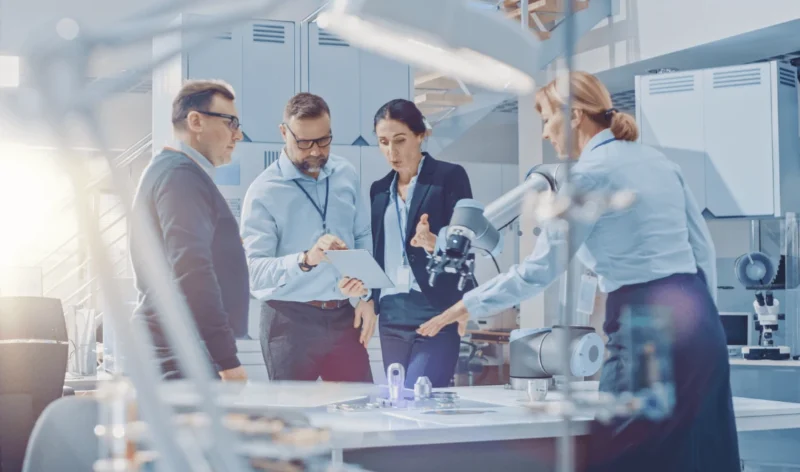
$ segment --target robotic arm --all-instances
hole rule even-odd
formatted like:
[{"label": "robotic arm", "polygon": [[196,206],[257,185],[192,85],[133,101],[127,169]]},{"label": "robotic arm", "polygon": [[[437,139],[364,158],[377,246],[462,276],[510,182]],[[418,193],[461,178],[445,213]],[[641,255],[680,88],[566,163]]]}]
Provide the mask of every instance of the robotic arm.
[{"label": "robotic arm", "polygon": [[478,201],[471,199],[460,200],[456,205],[449,225],[440,231],[435,252],[428,261],[429,285],[435,286],[436,279],[442,273],[459,274],[458,290],[463,290],[467,281],[473,278],[474,266],[474,249],[481,250],[489,254],[496,255],[502,250],[502,237],[500,231],[514,221],[521,213],[525,197],[530,192],[546,192],[558,190],[559,177],[563,178],[564,164],[548,164],[534,167],[528,173],[524,182],[485,207]]}]

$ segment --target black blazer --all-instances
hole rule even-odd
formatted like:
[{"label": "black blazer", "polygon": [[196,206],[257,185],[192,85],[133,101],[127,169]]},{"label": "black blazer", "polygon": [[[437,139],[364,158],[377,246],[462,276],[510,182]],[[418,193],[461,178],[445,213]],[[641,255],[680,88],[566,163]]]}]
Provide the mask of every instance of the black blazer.
[{"label": "black blazer", "polygon": [[[435,288],[429,286],[429,276],[426,269],[428,258],[424,249],[410,246],[410,242],[416,232],[416,227],[422,214],[428,214],[431,233],[438,234],[441,228],[449,224],[456,203],[461,199],[472,198],[472,192],[468,176],[463,166],[436,160],[425,152],[425,160],[418,176],[409,211],[405,246],[413,274],[422,291],[433,307],[444,310],[460,300],[465,292],[473,288],[472,282],[468,282],[463,293],[456,288],[459,278],[456,274],[442,274],[437,277]],[[391,171],[385,176],[372,184],[370,192],[374,257],[381,267],[385,270],[384,259],[384,218],[387,207],[390,202],[390,186],[397,172]],[[377,313],[379,308],[380,290],[373,290],[373,296]]]}]

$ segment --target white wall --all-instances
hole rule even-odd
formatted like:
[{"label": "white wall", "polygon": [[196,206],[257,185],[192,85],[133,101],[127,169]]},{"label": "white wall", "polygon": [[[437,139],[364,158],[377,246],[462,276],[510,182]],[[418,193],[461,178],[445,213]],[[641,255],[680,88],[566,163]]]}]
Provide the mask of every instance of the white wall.
[{"label": "white wall", "polygon": [[579,41],[574,67],[594,72],[641,61],[762,29],[800,18],[800,2],[793,0],[774,0],[763,3],[750,0],[672,0],[668,2],[645,0],[619,0],[619,10],[610,23],[605,19]]}]

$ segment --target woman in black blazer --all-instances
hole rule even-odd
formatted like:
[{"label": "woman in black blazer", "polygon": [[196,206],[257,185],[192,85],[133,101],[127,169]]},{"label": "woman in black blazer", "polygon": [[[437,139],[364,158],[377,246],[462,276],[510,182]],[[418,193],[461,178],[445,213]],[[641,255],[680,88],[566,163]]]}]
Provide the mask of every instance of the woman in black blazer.
[{"label": "woman in black blazer", "polygon": [[426,269],[429,254],[434,251],[437,235],[441,228],[449,224],[455,205],[459,200],[472,197],[470,182],[465,170],[460,165],[438,161],[420,149],[429,129],[426,120],[413,102],[396,98],[380,108],[375,116],[374,125],[380,148],[393,171],[372,184],[370,192],[374,249],[375,258],[395,284],[395,289],[374,290],[373,296],[379,317],[380,335],[384,366],[401,363],[406,370],[406,387],[412,388],[418,377],[427,376],[434,387],[448,387],[453,376],[459,353],[460,338],[455,324],[431,338],[421,337],[415,332],[419,326],[461,299],[463,293],[457,289],[458,276],[444,273],[437,278],[435,289],[429,285]]}]

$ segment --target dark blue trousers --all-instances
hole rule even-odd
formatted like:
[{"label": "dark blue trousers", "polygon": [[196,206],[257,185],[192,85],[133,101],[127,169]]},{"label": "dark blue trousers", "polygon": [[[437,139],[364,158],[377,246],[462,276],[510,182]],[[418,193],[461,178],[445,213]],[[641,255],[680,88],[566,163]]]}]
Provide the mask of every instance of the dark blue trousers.
[{"label": "dark blue trousers", "polygon": [[418,377],[427,375],[434,388],[448,387],[454,375],[460,347],[460,339],[456,324],[449,325],[432,338],[419,336],[415,331],[422,323],[440,314],[440,311],[432,306],[422,292],[412,291],[405,294],[388,295],[380,300],[379,328],[384,369],[393,363],[401,363],[404,367],[406,376],[405,385],[408,389],[413,387]]},{"label": "dark blue trousers", "polygon": [[692,472],[697,471],[736,472],[740,470],[738,443],[730,384],[730,370],[725,338],[717,309],[708,291],[702,274],[676,274],[653,282],[622,287],[608,295],[604,330],[608,336],[608,357],[603,367],[600,383],[600,390],[617,394],[627,391],[635,391],[646,376],[639,367],[643,364],[636,353],[641,351],[640,340],[647,337],[644,324],[634,322],[630,314],[661,314],[667,321],[668,330],[663,330],[660,338],[672,337],[671,368],[674,384],[675,401],[672,413],[663,420],[649,420],[645,418],[621,419],[609,425],[595,424],[589,442],[589,466],[592,471],[641,472]]}]

